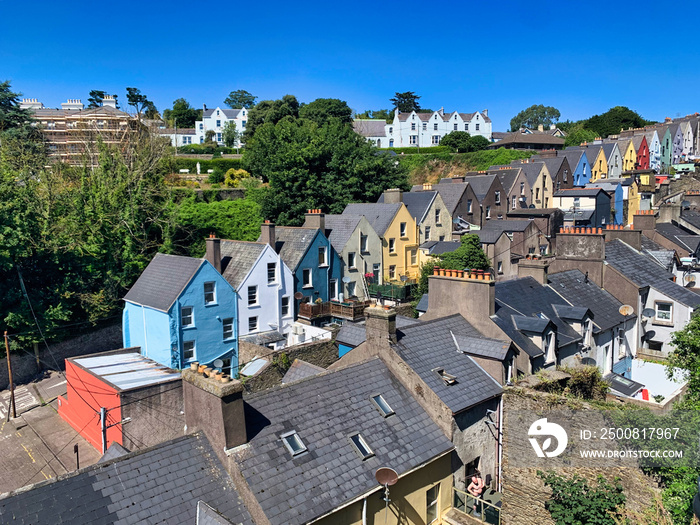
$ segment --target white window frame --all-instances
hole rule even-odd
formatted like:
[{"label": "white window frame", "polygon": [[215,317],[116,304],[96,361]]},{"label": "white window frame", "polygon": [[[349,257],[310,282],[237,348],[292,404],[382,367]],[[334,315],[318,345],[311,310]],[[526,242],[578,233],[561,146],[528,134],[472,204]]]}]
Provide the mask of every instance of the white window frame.
[{"label": "white window frame", "polygon": [[281,439],[285,447],[292,457],[294,457],[304,453],[308,450],[306,446],[299,436],[296,431],[293,431],[280,435],[280,439]]},{"label": "white window frame", "polygon": [[431,240],[431,227],[426,225],[424,231],[425,241],[427,241]]},{"label": "white window frame", "polygon": [[[659,321],[663,323],[671,323],[673,320],[673,303],[665,301],[655,301],[654,309],[655,311],[654,320]],[[667,312],[668,318],[659,316],[660,311],[659,306],[669,307]]]},{"label": "white window frame", "polygon": [[[196,358],[196,342],[193,340],[189,340],[187,341],[183,341],[183,361],[190,361]],[[185,356],[188,352],[192,352],[190,357]],[[185,347],[191,343],[191,347],[189,350]]]},{"label": "white window frame", "polygon": [[494,201],[496,205],[500,205],[501,203],[501,192],[499,191],[495,191],[494,196]]},{"label": "white window frame", "polygon": [[396,277],[396,265],[390,265],[389,268],[389,279],[395,279]]},{"label": "white window frame", "polygon": [[250,308],[250,306],[255,306],[259,305],[259,300],[258,287],[257,285],[247,286],[247,304]]},{"label": "white window frame", "polygon": [[357,256],[355,252],[348,252],[348,268],[351,269],[356,269],[357,260]]},{"label": "white window frame", "polygon": [[[207,305],[216,304],[216,283],[212,281],[210,282],[206,282],[203,284],[204,294],[204,304]],[[211,290],[207,290],[207,286],[211,286]],[[212,298],[208,299],[208,297],[209,296]]]},{"label": "white window frame", "polygon": [[360,252],[363,253],[367,253],[368,251],[368,236],[361,233],[360,236]]},{"label": "white window frame", "polygon": [[290,315],[290,297],[288,296],[283,296],[281,299],[281,313],[282,317],[286,317]]},{"label": "white window frame", "polygon": [[258,316],[252,316],[248,318],[248,331],[250,332],[254,332],[258,330],[259,328],[259,321]]},{"label": "white window frame", "polygon": [[371,401],[375,407],[384,418],[386,418],[396,413],[395,412],[381,394],[377,393],[369,397]]},{"label": "white window frame", "polygon": [[319,267],[326,267],[329,265],[328,258],[328,250],[327,246],[319,246],[318,254],[319,258]]},{"label": "white window frame", "polygon": [[313,286],[313,276],[312,272],[310,268],[304,268],[302,271],[302,287],[305,288],[312,288]]},{"label": "white window frame", "polygon": [[[233,325],[234,319],[232,318],[226,318],[222,320],[222,335],[224,341],[234,338],[234,329]],[[231,334],[227,338],[227,333]]]},{"label": "white window frame", "polygon": [[[275,284],[277,281],[277,262],[267,263],[267,283],[270,284]],[[270,271],[272,268],[272,280],[270,276]]]},{"label": "white window frame", "polygon": [[389,253],[396,253],[396,247],[395,238],[389,238],[388,243],[388,247]]},{"label": "white window frame", "polygon": [[[181,325],[183,328],[194,327],[195,325],[194,312],[194,308],[191,306],[181,306]],[[190,322],[186,324],[185,319],[189,318]],[[184,313],[187,310],[189,310],[189,314]]]}]

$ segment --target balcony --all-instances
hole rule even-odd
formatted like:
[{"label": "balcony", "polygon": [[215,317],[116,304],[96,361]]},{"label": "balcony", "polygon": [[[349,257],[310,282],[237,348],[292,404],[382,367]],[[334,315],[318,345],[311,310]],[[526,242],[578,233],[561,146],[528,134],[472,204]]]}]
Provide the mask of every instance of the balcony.
[{"label": "balcony", "polygon": [[376,297],[380,294],[385,299],[391,299],[400,302],[406,302],[412,300],[413,291],[417,285],[417,283],[405,282],[390,282],[383,284],[369,284],[368,289],[371,296]]},{"label": "balcony", "polygon": [[370,301],[361,301],[347,302],[329,301],[331,302],[313,303],[301,303],[299,306],[299,317],[309,320],[316,319],[322,317],[334,317],[354,321],[361,320],[364,316],[364,309],[370,305]]},{"label": "balcony", "polygon": [[[501,504],[502,494],[488,488],[484,491],[483,498],[475,498],[468,493],[453,487],[453,508],[444,515],[443,519],[446,523],[455,524],[473,524],[484,523],[494,525],[501,525]],[[476,505],[476,513],[474,508]]]}]

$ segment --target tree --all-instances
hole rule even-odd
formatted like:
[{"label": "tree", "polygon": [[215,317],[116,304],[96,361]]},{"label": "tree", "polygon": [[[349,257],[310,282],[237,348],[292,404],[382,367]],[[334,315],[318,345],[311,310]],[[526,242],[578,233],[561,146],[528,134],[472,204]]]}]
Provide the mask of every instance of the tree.
[{"label": "tree", "polygon": [[517,131],[522,128],[536,129],[541,125],[546,128],[549,128],[551,124],[555,124],[559,119],[561,115],[559,110],[553,107],[541,105],[533,105],[520,112],[510,120],[511,131]]},{"label": "tree", "polygon": [[393,111],[386,109],[380,109],[378,110],[367,110],[362,113],[356,114],[355,117],[359,119],[382,119],[390,123],[393,119]]},{"label": "tree", "polygon": [[241,134],[237,130],[235,121],[227,121],[224,126],[222,134],[222,138],[224,143],[227,147],[237,147],[238,142]]},{"label": "tree", "polygon": [[173,109],[166,109],[163,114],[163,118],[167,121],[170,126],[175,127],[175,125],[181,128],[194,128],[196,122],[200,117],[201,110],[194,109],[187,100],[183,98],[178,98],[173,103]]},{"label": "tree", "polygon": [[23,95],[11,91],[10,85],[9,81],[0,82],[0,132],[15,128],[21,127],[27,125],[32,119],[32,115],[29,110],[20,108],[20,103],[19,98]]},{"label": "tree", "polygon": [[269,186],[259,193],[263,217],[284,225],[300,225],[306,209],[321,208],[327,213],[341,213],[348,202],[375,202],[384,189],[393,187],[408,188],[405,172],[394,157],[379,151],[350,127],[334,118],[322,126],[306,119],[287,117],[276,123],[266,122],[259,127],[243,152],[244,167],[253,175],[269,182]]},{"label": "tree", "polygon": [[597,136],[596,132],[586,129],[581,124],[575,126],[569,130],[564,143],[565,147],[572,146],[577,146],[585,142],[590,142],[594,140]]},{"label": "tree", "polygon": [[214,140],[216,136],[216,132],[213,130],[207,130],[205,133],[205,143],[214,143]]},{"label": "tree", "polygon": [[297,118],[299,115],[299,103],[295,96],[291,95],[285,95],[282,99],[274,100],[265,100],[260,102],[253,108],[249,110],[247,123],[243,138],[245,143],[248,144],[255,133],[258,127],[265,123],[275,124],[285,117]]},{"label": "tree", "polygon": [[410,91],[401,93],[397,92],[395,93],[395,97],[390,99],[390,101],[396,109],[403,113],[414,111],[418,111],[421,109],[418,101],[421,97]]},{"label": "tree", "polygon": [[471,137],[469,133],[464,131],[452,131],[442,138],[440,142],[440,146],[446,146],[451,148],[458,153],[464,153],[470,151],[470,141]]},{"label": "tree", "polygon": [[593,131],[600,137],[607,137],[614,134],[619,134],[621,130],[629,128],[639,128],[653,123],[653,121],[647,121],[636,112],[624,106],[617,106],[600,115],[596,115],[583,122],[583,127]]},{"label": "tree", "polygon": [[223,102],[228,106],[233,109],[240,109],[244,108],[249,109],[255,106],[255,101],[257,98],[247,91],[243,90],[237,90],[231,92],[228,97]]},{"label": "tree", "polygon": [[345,101],[337,99],[329,99],[319,98],[308,104],[301,106],[299,110],[299,117],[308,119],[313,121],[320,125],[327,123],[330,119],[335,118],[345,123],[352,123],[352,111]]},{"label": "tree", "polygon": [[[91,90],[89,94],[87,108],[93,108],[102,107],[104,98],[109,94],[103,90]],[[115,100],[117,109],[119,107],[118,100],[118,95],[111,95]]]},{"label": "tree", "polygon": [[141,120],[141,116],[144,111],[150,109],[155,109],[155,107],[151,101],[143,94],[140,91],[140,89],[132,87],[127,87],[127,99],[128,105],[133,106],[137,114],[138,119]]},{"label": "tree", "polygon": [[470,137],[469,146],[471,151],[481,151],[487,149],[491,143],[488,139],[480,135]]},{"label": "tree", "polygon": [[575,474],[572,478],[567,479],[552,472],[544,473],[538,470],[537,474],[552,491],[550,499],[545,503],[545,507],[550,513],[557,525],[616,525],[622,518],[622,511],[626,498],[623,492],[623,487],[616,477],[611,484],[602,476],[598,476],[597,485],[593,486],[585,479]]},{"label": "tree", "polygon": [[672,379],[677,369],[683,370],[687,384],[687,391],[684,399],[697,403],[700,408],[700,315],[697,310],[693,314],[690,320],[683,329],[675,331],[672,335],[671,343],[674,349],[669,355],[667,366],[667,376]]}]

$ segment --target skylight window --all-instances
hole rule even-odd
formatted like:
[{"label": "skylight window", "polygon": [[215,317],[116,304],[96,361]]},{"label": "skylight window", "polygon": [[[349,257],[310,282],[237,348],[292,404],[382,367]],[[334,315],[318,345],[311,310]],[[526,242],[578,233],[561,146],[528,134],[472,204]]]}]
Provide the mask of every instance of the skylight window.
[{"label": "skylight window", "polygon": [[453,385],[457,383],[457,377],[446,372],[443,368],[439,368],[432,370],[437,373],[446,385],[449,386]]},{"label": "skylight window", "polygon": [[295,431],[291,431],[280,436],[285,446],[293,458],[307,451],[307,448],[301,439]]},{"label": "skylight window", "polygon": [[386,401],[380,393],[371,397],[371,399],[380,413],[383,417],[387,417],[395,413],[388,403]]},{"label": "skylight window", "polygon": [[367,459],[375,455],[359,432],[350,436],[349,438],[358,453],[359,453],[363,460]]}]

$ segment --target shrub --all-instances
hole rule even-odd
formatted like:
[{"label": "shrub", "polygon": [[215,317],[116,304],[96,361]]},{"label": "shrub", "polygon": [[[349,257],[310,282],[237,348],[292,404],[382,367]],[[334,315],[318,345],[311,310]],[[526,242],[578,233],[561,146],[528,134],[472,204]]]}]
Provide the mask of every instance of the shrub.
[{"label": "shrub", "polygon": [[445,152],[447,153],[451,152],[451,148],[447,146],[434,146],[430,147],[422,147],[419,152],[417,147],[401,147],[383,148],[379,148],[380,150],[385,151],[393,151],[398,154],[402,153],[407,154],[432,154],[441,152]]},{"label": "shrub", "polygon": [[582,366],[584,367],[568,368],[564,370],[571,375],[563,394],[568,394],[588,400],[605,400],[609,386],[603,379],[600,369],[594,366]]},{"label": "shrub", "polygon": [[224,183],[225,177],[225,173],[219,168],[214,168],[213,172],[209,174],[207,179],[210,184],[219,184]]},{"label": "shrub", "polygon": [[224,182],[225,187],[239,187],[242,179],[246,178],[250,178],[250,174],[246,171],[242,169],[237,169],[231,168],[226,172]]}]

